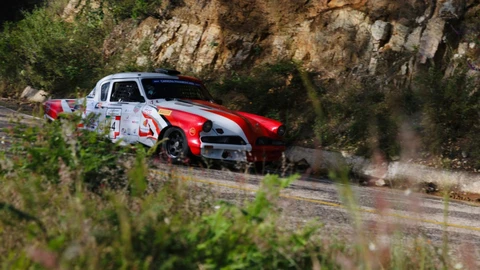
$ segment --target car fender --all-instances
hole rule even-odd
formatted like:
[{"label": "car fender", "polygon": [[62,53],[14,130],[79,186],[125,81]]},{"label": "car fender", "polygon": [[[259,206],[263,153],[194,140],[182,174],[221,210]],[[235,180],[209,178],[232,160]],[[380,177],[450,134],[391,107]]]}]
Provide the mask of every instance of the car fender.
[{"label": "car fender", "polygon": [[268,118],[254,114],[238,111],[237,113],[249,119],[250,119],[259,124],[265,129],[266,134],[263,135],[268,136],[279,139],[282,137],[277,135],[278,128],[283,125],[281,122]]},{"label": "car fender", "polygon": [[207,120],[206,118],[190,113],[169,108],[164,108],[160,106],[156,106],[156,115],[162,119],[166,123],[168,127],[162,129],[160,134],[160,138],[163,138],[163,135],[167,128],[172,127],[177,127],[181,129],[184,133],[186,137],[190,150],[194,155],[200,155],[200,148],[201,144],[200,139],[200,133],[202,130],[203,125]]}]

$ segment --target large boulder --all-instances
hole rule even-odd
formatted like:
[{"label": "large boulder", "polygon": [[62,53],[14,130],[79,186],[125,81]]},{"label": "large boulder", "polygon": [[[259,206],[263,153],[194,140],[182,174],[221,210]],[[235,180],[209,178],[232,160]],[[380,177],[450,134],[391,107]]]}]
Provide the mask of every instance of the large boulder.
[{"label": "large boulder", "polygon": [[38,90],[30,86],[27,86],[22,93],[20,97],[22,99],[26,100],[30,102],[35,102],[42,103],[46,101],[49,95],[46,91],[42,90]]}]

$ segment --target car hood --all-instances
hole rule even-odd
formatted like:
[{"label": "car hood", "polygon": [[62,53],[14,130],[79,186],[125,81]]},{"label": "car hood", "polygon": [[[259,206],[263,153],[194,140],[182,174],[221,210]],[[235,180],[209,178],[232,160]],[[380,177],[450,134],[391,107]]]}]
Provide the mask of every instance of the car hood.
[{"label": "car hood", "polygon": [[[166,109],[174,111],[180,111],[200,116],[213,122],[213,131],[217,133],[216,135],[223,135],[227,136],[232,135],[240,135],[246,139],[251,143],[255,142],[258,137],[278,137],[274,132],[266,128],[263,123],[244,115],[239,112],[230,110],[223,106],[206,101],[190,100],[185,100],[172,100],[168,101],[164,100],[156,100],[151,103],[160,109]],[[224,131],[222,133],[216,132],[218,130]],[[212,134],[202,134],[205,135],[214,135]],[[272,122],[276,122],[273,119]]]}]

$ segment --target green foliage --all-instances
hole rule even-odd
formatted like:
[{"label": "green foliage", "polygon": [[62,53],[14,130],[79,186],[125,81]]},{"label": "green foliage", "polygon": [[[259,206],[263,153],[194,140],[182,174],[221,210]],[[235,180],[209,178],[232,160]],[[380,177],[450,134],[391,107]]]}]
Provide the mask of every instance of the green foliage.
[{"label": "green foliage", "polygon": [[207,85],[214,96],[220,96],[225,97],[225,105],[233,109],[238,109],[272,118],[287,124],[289,127],[294,127],[287,134],[288,138],[293,138],[300,130],[293,125],[289,125],[292,122],[298,122],[299,113],[305,108],[299,108],[305,101],[304,96],[298,93],[303,91],[303,87],[296,64],[289,61],[282,61],[275,64],[269,64],[257,67],[246,73],[239,73],[233,72],[228,76],[226,76]]},{"label": "green foliage", "polygon": [[55,94],[73,94],[78,88],[82,89],[91,88],[97,78],[96,74],[98,68],[102,65],[101,48],[105,34],[99,23],[95,23],[92,18],[71,23],[64,21],[47,8],[40,8],[35,10],[30,14],[25,14],[25,19],[15,24],[7,24],[0,38],[0,79],[15,88],[30,85],[37,88],[43,88]]},{"label": "green foliage", "polygon": [[[417,82],[415,90],[418,96],[418,102],[421,108],[422,116],[421,126],[422,137],[426,147],[432,152],[450,158],[457,158],[461,156],[461,151],[465,152],[476,160],[480,160],[480,150],[478,140],[478,135],[480,131],[480,125],[478,112],[480,111],[480,92],[475,82],[466,75],[465,71],[458,72],[449,77],[445,78],[441,71],[431,67],[425,74],[417,77]],[[459,67],[458,70],[466,70]],[[480,166],[480,164],[476,164],[475,167]]]},{"label": "green foliage", "polygon": [[[101,138],[97,134],[83,130],[76,130],[76,124],[80,121],[79,116],[75,116],[51,123],[48,127],[38,126],[29,127],[24,125],[18,125],[8,131],[10,137],[21,141],[8,149],[8,153],[17,156],[24,156],[25,158],[16,159],[8,166],[0,168],[3,174],[14,174],[35,175],[47,182],[57,183],[62,181],[62,177],[76,178],[90,188],[95,189],[105,184],[118,185],[124,169],[118,166],[119,157],[126,153],[127,148],[123,148],[111,143],[109,140]],[[89,147],[93,144],[97,147]],[[21,134],[20,138],[17,134]]]},{"label": "green foliage", "polygon": [[[121,148],[100,138],[105,135],[78,131],[74,128],[81,119],[74,115],[69,119],[51,123],[39,123],[42,127],[27,128],[18,123],[19,129],[11,129],[12,145],[0,153],[0,199],[0,267],[4,269],[73,269],[277,269],[342,269],[346,265],[357,265],[364,269],[437,269],[443,266],[450,267],[449,260],[423,240],[416,239],[412,249],[404,245],[404,239],[396,234],[389,235],[391,244],[377,251],[372,250],[373,240],[369,238],[362,224],[352,189],[347,185],[338,188],[346,206],[356,222],[354,228],[356,237],[348,243],[334,240],[331,234],[325,239],[322,227],[316,221],[291,229],[281,207],[282,191],[296,180],[297,175],[284,179],[274,175],[266,175],[255,194],[239,192],[231,202],[217,199],[214,190],[204,182],[177,174],[175,167],[152,170],[148,156],[156,151],[136,147],[136,153],[126,153],[128,148]],[[345,170],[337,175],[340,181],[347,181]],[[97,179],[96,185],[92,186],[92,179]],[[385,235],[380,242],[385,245]]]},{"label": "green foliage", "polygon": [[161,0],[119,0],[121,1],[113,0],[106,0],[115,18],[122,20],[130,18],[137,19],[141,19],[150,16],[158,16],[159,7],[161,6],[162,2]]},{"label": "green foliage", "polygon": [[340,87],[336,86],[327,86],[319,91],[318,95],[322,108],[323,117],[317,118],[315,122],[314,130],[317,137],[321,139],[322,145],[338,149],[349,149],[354,151],[360,155],[370,155],[373,149],[379,149],[388,154],[388,156],[398,155],[397,132],[397,115],[405,110],[404,105],[404,100],[408,94],[397,89],[398,93],[392,91],[384,90],[374,86],[369,82],[362,82],[364,83],[345,85]]},{"label": "green foliage", "polygon": [[[134,71],[151,68],[151,64],[148,60],[148,49],[152,40],[145,39],[139,46],[138,54],[146,56],[147,66],[138,66],[136,62],[137,55],[133,52],[104,59],[102,49],[104,40],[110,33],[114,23],[103,2],[100,2],[100,6],[96,9],[89,5],[82,6],[72,22],[66,20],[58,15],[58,11],[54,5],[38,8],[30,13],[25,13],[25,18],[15,24],[10,23],[6,24],[0,37],[0,94],[7,96],[15,96],[28,85],[38,89],[44,89],[54,96],[73,97],[80,92],[89,92],[99,78],[110,73],[129,70]],[[153,10],[159,1],[134,1],[135,7],[125,7],[120,4],[110,3],[113,7],[121,7],[130,12],[147,15],[147,10]]]},{"label": "green foliage", "polygon": [[[3,267],[15,266],[18,270],[39,266],[55,265],[67,268],[78,267],[94,269],[143,268],[179,269],[208,268],[264,268],[275,269],[282,268],[303,269],[312,267],[312,255],[330,267],[335,267],[335,263],[328,258],[328,251],[315,246],[313,235],[320,227],[314,226],[294,232],[278,227],[279,217],[276,204],[280,191],[295,180],[295,176],[285,179],[272,175],[266,176],[254,200],[239,207],[226,202],[212,200],[206,188],[191,186],[170,173],[166,179],[149,177],[146,159],[150,153],[138,147],[136,156],[122,154],[122,150],[114,145],[98,138],[98,134],[78,131],[73,128],[79,120],[74,116],[71,123],[66,120],[46,124],[41,128],[20,126],[9,134],[24,134],[14,140],[12,147],[2,154],[13,157],[9,163],[0,163],[2,189],[0,193],[3,202],[15,199],[15,205],[0,203],[0,210],[8,215],[0,219],[0,259]],[[127,175],[128,189],[119,189],[105,182],[122,181],[123,175]],[[92,178],[99,176],[96,190],[92,188]],[[25,248],[36,242],[32,252],[25,252]],[[12,255],[8,250],[15,250],[17,255]],[[52,264],[47,264],[45,258],[50,258]],[[152,190],[155,181],[158,187]]]}]

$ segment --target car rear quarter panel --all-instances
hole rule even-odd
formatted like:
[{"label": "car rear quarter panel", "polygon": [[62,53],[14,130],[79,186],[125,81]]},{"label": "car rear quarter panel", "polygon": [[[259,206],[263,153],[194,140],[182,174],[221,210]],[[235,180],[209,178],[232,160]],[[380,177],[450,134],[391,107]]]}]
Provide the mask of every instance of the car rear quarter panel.
[{"label": "car rear quarter panel", "polygon": [[48,100],[43,104],[44,112],[45,116],[50,119],[53,120],[58,118],[58,116],[62,113],[72,113],[76,104],[77,104],[77,100],[75,99],[51,99],[53,100]]}]

